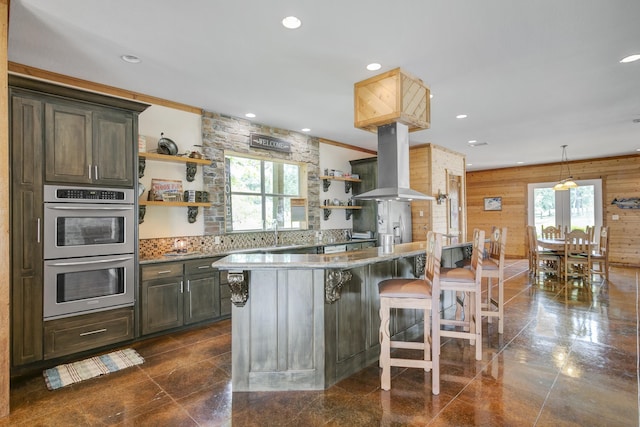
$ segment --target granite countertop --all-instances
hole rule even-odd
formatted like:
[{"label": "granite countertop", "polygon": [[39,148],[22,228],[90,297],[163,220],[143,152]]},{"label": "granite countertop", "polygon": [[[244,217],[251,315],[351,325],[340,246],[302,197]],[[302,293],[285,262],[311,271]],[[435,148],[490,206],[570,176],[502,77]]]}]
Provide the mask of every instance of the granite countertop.
[{"label": "granite countertop", "polygon": [[[289,243],[281,244],[276,246],[234,249],[222,249],[218,251],[206,251],[208,252],[195,251],[184,253],[177,253],[173,252],[162,255],[153,257],[139,257],[139,264],[150,264],[175,261],[183,261],[214,257],[225,257],[231,255],[262,255],[266,254],[273,255],[280,255],[272,252],[280,252],[288,250],[293,250],[317,247],[321,247],[345,244],[368,242],[375,242],[377,239],[351,239],[331,242],[313,243],[298,243],[300,244]],[[314,254],[309,254],[309,256],[317,256]],[[304,256],[304,254],[298,254]]]},{"label": "granite countertop", "polygon": [[368,248],[356,251],[331,254],[284,254],[262,253],[239,253],[231,254],[213,263],[213,267],[224,270],[277,269],[281,268],[292,269],[326,268],[339,269],[349,269],[377,262],[419,255],[424,253],[426,249],[425,242],[412,242],[414,243],[396,244],[389,253],[381,247]]}]

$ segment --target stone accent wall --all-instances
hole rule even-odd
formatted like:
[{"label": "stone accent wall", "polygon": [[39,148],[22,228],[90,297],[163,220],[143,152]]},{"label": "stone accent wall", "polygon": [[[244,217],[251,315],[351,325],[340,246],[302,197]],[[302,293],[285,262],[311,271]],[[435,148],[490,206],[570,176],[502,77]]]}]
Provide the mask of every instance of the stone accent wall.
[{"label": "stone accent wall", "polygon": [[[307,188],[309,230],[320,230],[320,220],[321,210],[319,204],[319,196],[321,185],[319,169],[319,142],[317,138],[305,135],[300,133],[259,124],[235,117],[204,111],[202,119],[202,140],[204,153],[207,158],[212,159],[212,166],[203,168],[205,190],[209,191],[212,204],[211,208],[205,209],[204,215],[205,227],[205,235],[221,235],[225,234],[224,169],[224,156],[225,150],[257,156],[306,163],[307,167]],[[291,153],[283,153],[275,151],[257,149],[250,147],[250,133],[272,136],[291,142]]]}]

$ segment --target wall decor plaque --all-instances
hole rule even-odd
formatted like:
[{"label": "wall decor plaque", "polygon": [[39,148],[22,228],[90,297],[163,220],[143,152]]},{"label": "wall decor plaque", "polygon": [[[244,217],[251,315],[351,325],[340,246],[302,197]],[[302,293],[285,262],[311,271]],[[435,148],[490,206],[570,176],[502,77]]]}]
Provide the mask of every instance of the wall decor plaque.
[{"label": "wall decor plaque", "polygon": [[484,210],[487,211],[501,211],[502,209],[502,198],[500,197],[491,197],[487,198],[484,198]]},{"label": "wall decor plaque", "polygon": [[251,133],[250,138],[250,146],[254,148],[266,149],[269,150],[290,153],[291,151],[291,146],[290,142],[277,138],[270,136]]}]

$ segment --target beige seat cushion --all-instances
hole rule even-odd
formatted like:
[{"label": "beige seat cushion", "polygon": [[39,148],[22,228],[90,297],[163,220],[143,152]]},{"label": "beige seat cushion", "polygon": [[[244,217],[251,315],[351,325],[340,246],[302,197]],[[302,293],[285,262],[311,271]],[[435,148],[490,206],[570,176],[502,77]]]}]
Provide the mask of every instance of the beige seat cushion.
[{"label": "beige seat cushion", "polygon": [[440,281],[443,282],[451,281],[460,282],[466,282],[475,283],[475,273],[469,269],[465,268],[442,268],[440,274]]},{"label": "beige seat cushion", "polygon": [[499,270],[499,264],[496,260],[489,258],[487,258],[482,260],[482,269],[485,270]]},{"label": "beige seat cushion", "polygon": [[419,279],[390,279],[379,282],[379,293],[381,297],[400,298],[431,298],[431,286],[428,281]]}]

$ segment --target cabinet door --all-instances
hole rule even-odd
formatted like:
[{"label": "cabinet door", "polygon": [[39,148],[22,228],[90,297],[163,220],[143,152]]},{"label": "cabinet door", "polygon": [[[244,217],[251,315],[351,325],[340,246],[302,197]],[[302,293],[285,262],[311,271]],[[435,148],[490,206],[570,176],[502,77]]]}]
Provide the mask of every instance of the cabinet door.
[{"label": "cabinet door", "polygon": [[217,258],[204,258],[197,260],[189,261],[185,262],[185,275],[186,283],[184,324],[188,324],[215,318],[220,316],[219,271],[213,268],[211,264]]},{"label": "cabinet door", "polygon": [[133,158],[134,154],[133,137],[133,114],[128,112],[112,111],[105,110],[94,113],[93,118],[93,130],[92,175],[94,183],[109,186],[133,186]]},{"label": "cabinet door", "polygon": [[45,180],[50,183],[92,183],[90,174],[94,173],[90,170],[92,159],[92,113],[85,107],[74,106],[70,103],[61,103],[48,102],[46,106],[45,123]]},{"label": "cabinet door", "polygon": [[142,281],[141,292],[141,318],[142,334],[147,334],[181,326],[183,323],[183,283],[182,276],[177,277],[168,277],[160,279]]},{"label": "cabinet door", "polygon": [[187,291],[185,294],[185,314],[184,323],[189,324],[204,320],[216,318],[220,315],[219,295],[216,294],[219,292],[218,280],[213,274],[209,276],[191,277],[187,278]]},{"label": "cabinet door", "polygon": [[16,366],[41,360],[43,356],[43,265],[41,235],[43,208],[42,179],[43,169],[42,164],[44,103],[33,98],[12,94],[11,99],[10,143],[11,155],[11,187],[12,191],[11,206],[11,275],[12,283],[11,314],[12,364]]}]

